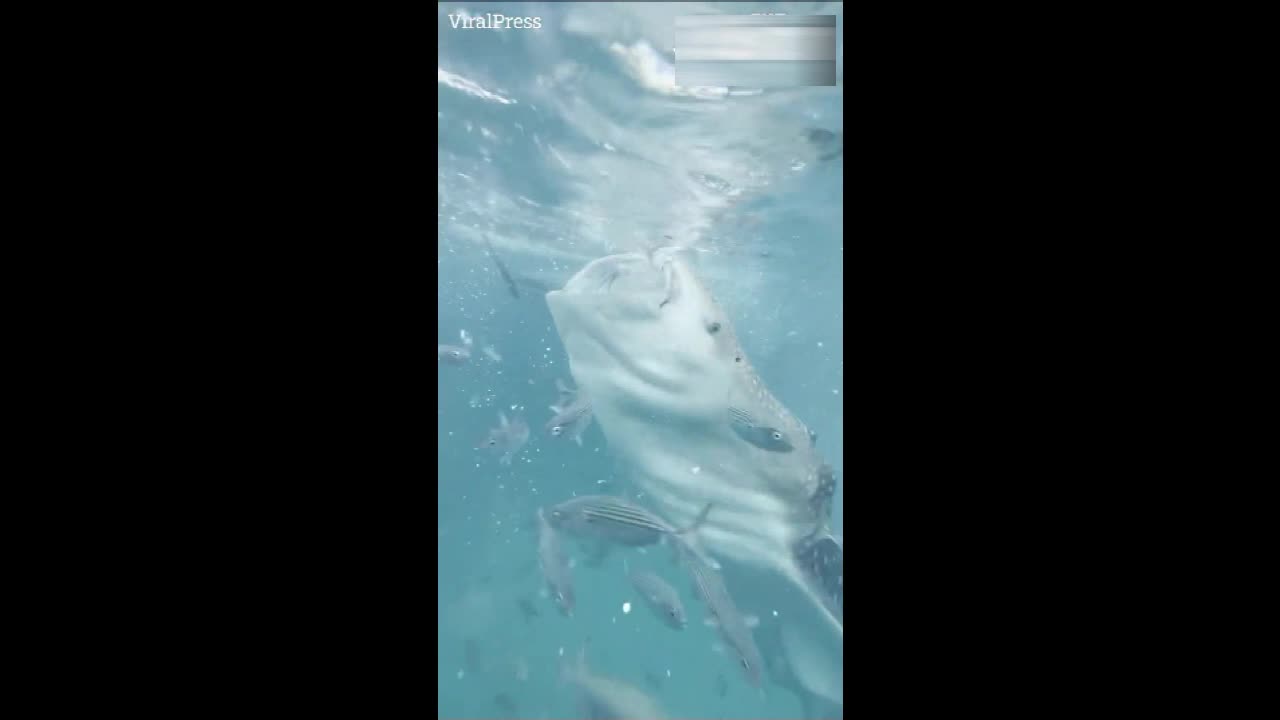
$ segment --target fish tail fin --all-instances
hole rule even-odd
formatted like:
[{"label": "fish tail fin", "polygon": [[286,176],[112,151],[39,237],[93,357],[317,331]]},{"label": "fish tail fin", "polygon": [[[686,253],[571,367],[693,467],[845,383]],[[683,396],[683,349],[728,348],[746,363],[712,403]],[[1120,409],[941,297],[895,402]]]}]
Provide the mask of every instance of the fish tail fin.
[{"label": "fish tail fin", "polygon": [[676,535],[687,535],[695,532],[705,523],[714,503],[707,503],[692,523],[688,526],[682,529],[677,530]]},{"label": "fish tail fin", "polygon": [[696,536],[686,537],[682,535],[675,535],[671,537],[673,549],[672,562],[678,565],[684,564],[687,568],[691,563],[700,563],[706,567],[718,572],[721,568],[720,564],[705,551],[697,540]]},{"label": "fish tail fin", "polygon": [[568,387],[563,380],[557,378],[555,382],[559,397],[558,404],[564,407],[568,407],[572,405],[577,395],[577,391]]}]

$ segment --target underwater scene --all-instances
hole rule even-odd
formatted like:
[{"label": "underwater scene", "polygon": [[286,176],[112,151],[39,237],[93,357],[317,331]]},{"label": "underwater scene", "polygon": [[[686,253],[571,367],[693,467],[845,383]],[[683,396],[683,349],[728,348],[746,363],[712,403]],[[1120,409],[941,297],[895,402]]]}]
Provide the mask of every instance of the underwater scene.
[{"label": "underwater scene", "polygon": [[[438,7],[438,718],[838,718],[843,716],[843,164],[843,3],[441,3]],[[770,64],[770,86],[677,84],[682,17],[717,15],[715,28],[735,26],[733,16],[835,16],[835,23],[744,21],[755,34],[702,34],[698,78],[741,78],[760,55]],[[828,74],[829,50],[809,48],[809,39],[833,34],[835,70]],[[771,49],[800,36],[801,51]],[[791,77],[821,79],[787,87]]]}]

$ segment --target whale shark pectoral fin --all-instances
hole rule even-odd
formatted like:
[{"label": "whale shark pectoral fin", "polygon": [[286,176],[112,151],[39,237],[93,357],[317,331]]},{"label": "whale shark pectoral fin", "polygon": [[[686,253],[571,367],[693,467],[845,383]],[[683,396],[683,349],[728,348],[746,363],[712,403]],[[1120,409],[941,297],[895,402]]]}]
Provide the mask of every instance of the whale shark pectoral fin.
[{"label": "whale shark pectoral fin", "polygon": [[810,508],[819,527],[830,521],[833,508],[833,502],[837,487],[834,471],[830,466],[824,463],[819,468],[817,474],[817,484],[809,502]]},{"label": "whale shark pectoral fin", "polygon": [[843,555],[842,540],[827,533],[821,533],[816,536],[801,542],[795,552],[797,564],[806,577],[823,595],[833,612],[842,615],[843,607]]}]

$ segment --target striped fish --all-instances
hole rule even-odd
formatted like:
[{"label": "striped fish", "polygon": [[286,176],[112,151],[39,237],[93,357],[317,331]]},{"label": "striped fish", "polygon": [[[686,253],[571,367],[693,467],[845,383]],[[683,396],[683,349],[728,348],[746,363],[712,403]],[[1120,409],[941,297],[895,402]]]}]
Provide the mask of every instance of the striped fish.
[{"label": "striped fish", "polygon": [[632,585],[659,619],[673,629],[682,630],[687,624],[686,614],[678,592],[659,576],[649,571],[633,571],[628,574]]},{"label": "striped fish", "polygon": [[568,617],[572,617],[575,601],[570,568],[555,531],[547,520],[543,508],[537,510],[538,528],[538,551],[539,565],[549,592],[561,613]]},{"label": "striped fish", "polygon": [[723,638],[734,650],[738,656],[740,664],[749,682],[755,687],[761,687],[762,672],[764,668],[762,656],[753,639],[750,625],[759,622],[753,618],[749,619],[740,613],[732,599],[721,577],[704,559],[681,543],[677,543],[677,549],[692,577],[697,595],[705,604],[710,615],[709,623],[717,626]]},{"label": "striped fish", "polygon": [[744,440],[764,450],[772,452],[791,452],[795,447],[783,431],[774,427],[764,425],[744,410],[736,407],[729,407],[728,412],[731,429]]},{"label": "striped fish", "polygon": [[650,511],[624,498],[604,495],[591,495],[578,497],[555,506],[548,513],[548,521],[553,527],[575,535],[630,546],[642,546],[656,544],[669,535],[683,535],[693,532],[704,523],[712,505],[708,503],[691,525],[682,529],[677,529]]}]

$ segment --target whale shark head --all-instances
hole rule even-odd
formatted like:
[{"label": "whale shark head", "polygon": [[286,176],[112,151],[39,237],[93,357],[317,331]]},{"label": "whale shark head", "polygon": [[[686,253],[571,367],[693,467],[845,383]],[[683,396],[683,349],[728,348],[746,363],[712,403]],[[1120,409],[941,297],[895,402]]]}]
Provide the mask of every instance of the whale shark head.
[{"label": "whale shark head", "polygon": [[[746,611],[776,610],[796,624],[806,647],[819,646],[817,654],[839,664],[843,637],[842,608],[830,589],[842,585],[842,548],[814,541],[825,529],[834,479],[830,469],[821,460],[806,428],[771,395],[745,356],[728,317],[680,251],[665,248],[649,254],[617,254],[591,262],[546,299],[568,356],[574,381],[592,398],[594,415],[605,434],[610,450],[630,465],[634,480],[662,517],[675,526],[687,526],[708,503],[714,507],[697,532],[697,542],[722,563],[735,595],[769,597],[768,605]],[[784,453],[735,429],[732,420],[743,416],[790,437]]]},{"label": "whale shark head", "polygon": [[[720,331],[728,325],[721,309],[675,249],[662,249],[650,255],[635,253],[608,256],[592,262],[571,278],[562,290],[549,292],[546,298],[570,357],[571,367],[578,384],[605,392],[609,399],[629,405],[635,411],[666,415],[670,420],[710,413],[723,404],[728,388],[728,365],[733,362]],[[602,399],[593,395],[593,402],[600,403]]]}]

